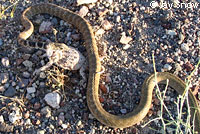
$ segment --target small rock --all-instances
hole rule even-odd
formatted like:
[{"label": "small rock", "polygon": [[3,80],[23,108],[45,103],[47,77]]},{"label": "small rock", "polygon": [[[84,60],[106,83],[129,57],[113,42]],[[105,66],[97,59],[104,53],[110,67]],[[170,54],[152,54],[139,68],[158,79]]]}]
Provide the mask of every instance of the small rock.
[{"label": "small rock", "polygon": [[72,34],[71,37],[76,41],[80,40],[80,34]]},{"label": "small rock", "polygon": [[110,5],[111,4],[113,3],[113,0],[106,0],[106,3],[107,1]]},{"label": "small rock", "polygon": [[120,16],[117,16],[116,18],[116,22],[120,22],[121,19]]},{"label": "small rock", "polygon": [[47,119],[49,117],[51,117],[51,108],[48,106],[47,106],[43,108],[42,107],[41,112],[42,114],[46,115]]},{"label": "small rock", "polygon": [[104,30],[110,30],[113,26],[108,20],[104,20],[102,23],[102,26]]},{"label": "small rock", "polygon": [[1,59],[1,62],[4,67],[9,67],[10,66],[9,59],[8,57],[5,57]]},{"label": "small rock", "polygon": [[101,17],[105,15],[109,10],[106,8],[102,10],[100,10],[98,11],[98,15]]},{"label": "small rock", "polygon": [[100,104],[101,103],[103,103],[105,101],[103,97],[99,97]]},{"label": "small rock", "polygon": [[109,73],[108,72],[105,76],[105,82],[109,83],[113,81],[112,80]]},{"label": "small rock", "polygon": [[26,119],[24,122],[25,127],[26,126],[29,125],[33,125],[32,124],[30,119]]},{"label": "small rock", "polygon": [[58,93],[54,92],[53,93],[49,93],[45,95],[45,98],[44,98],[48,105],[50,105],[52,107],[57,109],[60,108],[59,103],[60,105],[61,97]]},{"label": "small rock", "polygon": [[95,32],[96,37],[97,36],[99,35],[100,36],[104,34],[105,32],[105,30],[101,28],[99,29]]},{"label": "small rock", "polygon": [[14,81],[12,81],[11,85],[14,86],[16,86],[16,82]]},{"label": "small rock", "polygon": [[96,129],[92,128],[89,133],[90,134],[95,134],[95,130]]},{"label": "small rock", "polygon": [[124,31],[122,34],[121,40],[120,38],[120,43],[124,44],[128,44],[132,39],[131,37],[127,37]]},{"label": "small rock", "polygon": [[3,41],[4,40],[0,39],[0,46],[3,45]]},{"label": "small rock", "polygon": [[28,111],[24,114],[24,118],[27,119],[30,117],[30,112]]},{"label": "small rock", "polygon": [[4,119],[3,115],[0,115],[0,123],[4,123]]},{"label": "small rock", "polygon": [[16,92],[16,89],[11,86],[9,87],[8,88],[4,93],[5,96],[10,97],[14,96]]},{"label": "small rock", "polygon": [[89,10],[87,6],[82,6],[78,13],[78,14],[82,17],[86,16]]},{"label": "small rock", "polygon": [[150,109],[147,114],[148,114],[149,117],[151,117],[153,113],[154,112]]},{"label": "small rock", "polygon": [[176,72],[178,72],[182,70],[182,68],[180,64],[178,63],[176,63],[175,66]]},{"label": "small rock", "polygon": [[77,124],[77,126],[81,126],[82,124],[81,120],[79,120]]},{"label": "small rock", "polygon": [[24,66],[30,68],[32,68],[33,64],[31,61],[27,60],[26,59],[23,63]]},{"label": "small rock", "polygon": [[38,102],[37,101],[34,105],[34,109],[37,110],[40,108],[41,104]]},{"label": "small rock", "polygon": [[35,123],[37,125],[39,125],[41,123],[39,119],[37,119]]},{"label": "small rock", "polygon": [[185,37],[185,35],[181,33],[180,32],[179,37],[180,41],[179,39],[178,44],[180,44],[184,41]]},{"label": "small rock", "polygon": [[45,130],[39,130],[38,129],[37,134],[45,134]]},{"label": "small rock", "polygon": [[198,31],[197,34],[198,37],[200,37],[200,31]]},{"label": "small rock", "polygon": [[28,78],[30,78],[30,73],[28,72],[23,72],[22,76],[23,74],[23,77]]},{"label": "small rock", "polygon": [[55,18],[53,18],[51,22],[53,23],[51,24],[58,25],[58,20]]},{"label": "small rock", "polygon": [[45,79],[46,78],[46,74],[44,72],[40,72],[40,75],[39,75],[41,79]]},{"label": "small rock", "polygon": [[164,69],[168,70],[168,71],[172,69],[172,66],[168,64],[165,64],[164,67]]},{"label": "small rock", "polygon": [[77,4],[78,6],[84,4],[94,3],[98,1],[96,0],[77,0]]},{"label": "small rock", "polygon": [[191,63],[187,62],[188,63],[184,64],[184,66],[186,69],[186,71],[191,71],[195,68],[194,67]]},{"label": "small rock", "polygon": [[124,50],[126,50],[131,46],[129,44],[125,44],[123,47]]},{"label": "small rock", "polygon": [[14,109],[9,115],[9,117],[8,117],[10,122],[13,123],[14,123],[18,120],[22,118],[22,115],[19,108],[15,107],[15,111]]},{"label": "small rock", "polygon": [[26,79],[21,78],[18,84],[19,88],[22,88],[27,86],[29,82],[29,81],[30,80]]},{"label": "small rock", "polygon": [[168,63],[172,63],[173,61],[173,59],[168,57],[164,60]]},{"label": "small rock", "polygon": [[52,31],[52,23],[48,21],[47,22],[43,21],[39,28],[39,33],[43,33],[44,34],[53,32]]},{"label": "small rock", "polygon": [[67,124],[63,124],[61,125],[63,129],[69,128],[68,127],[68,125]]},{"label": "small rock", "polygon": [[120,111],[122,114],[126,114],[127,112],[127,110],[125,109],[121,109]]},{"label": "small rock", "polygon": [[25,60],[21,59],[17,59],[16,62],[17,65],[19,65]]},{"label": "small rock", "polygon": [[9,74],[7,73],[0,73],[0,83],[2,84],[6,83],[9,79]]},{"label": "small rock", "polygon": [[156,106],[157,104],[157,107],[160,103],[160,100],[156,98],[153,99],[153,100]]},{"label": "small rock", "polygon": [[28,94],[35,93],[36,92],[36,88],[34,87],[27,87],[27,92]]},{"label": "small rock", "polygon": [[27,60],[32,56],[30,54],[25,54],[25,56],[24,54],[22,58],[25,60]]},{"label": "small rock", "polygon": [[4,86],[0,86],[0,92],[4,92],[5,90]]},{"label": "small rock", "polygon": [[100,88],[103,93],[107,93],[107,89],[105,84],[100,83]]},{"label": "small rock", "polygon": [[58,118],[64,122],[65,121],[65,117],[63,112],[61,112],[58,117]]},{"label": "small rock", "polygon": [[187,43],[182,43],[181,45],[181,49],[184,51],[189,51],[189,47]]},{"label": "small rock", "polygon": [[178,34],[174,31],[176,30],[167,30],[166,33],[171,36],[172,39],[173,37],[174,36]]}]

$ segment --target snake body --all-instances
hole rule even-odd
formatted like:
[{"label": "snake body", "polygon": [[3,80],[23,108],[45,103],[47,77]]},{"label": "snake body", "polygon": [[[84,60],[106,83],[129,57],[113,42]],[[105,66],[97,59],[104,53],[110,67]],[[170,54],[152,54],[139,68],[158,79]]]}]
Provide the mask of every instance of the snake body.
[{"label": "snake body", "polygon": [[[33,33],[34,29],[33,25],[29,19],[36,14],[45,13],[58,17],[69,23],[73,24],[77,28],[78,28],[82,35],[85,42],[85,45],[87,52],[89,60],[89,75],[87,87],[87,103],[90,110],[93,115],[97,120],[106,125],[115,128],[123,128],[131,126],[141,121],[145,117],[149,110],[152,102],[152,93],[155,86],[155,75],[150,75],[144,82],[142,87],[141,98],[140,102],[136,109],[131,112],[124,115],[117,116],[109,113],[104,110],[100,103],[98,94],[99,84],[100,77],[101,65],[98,53],[98,50],[93,33],[92,27],[90,25],[86,20],[75,13],[69,10],[53,4],[47,3],[43,3],[32,6],[28,8],[22,13],[21,20],[22,23],[25,28],[25,30],[18,35],[18,42],[23,45],[27,38]],[[156,77],[158,82],[162,82],[169,79],[169,86],[173,87],[180,95],[185,91],[186,85],[181,79],[177,77],[172,74],[164,72],[159,72]],[[197,102],[191,91],[189,89],[189,102],[191,109],[191,114],[194,118],[194,122],[195,130],[200,134],[200,110]],[[194,117],[194,113],[196,113]]]}]

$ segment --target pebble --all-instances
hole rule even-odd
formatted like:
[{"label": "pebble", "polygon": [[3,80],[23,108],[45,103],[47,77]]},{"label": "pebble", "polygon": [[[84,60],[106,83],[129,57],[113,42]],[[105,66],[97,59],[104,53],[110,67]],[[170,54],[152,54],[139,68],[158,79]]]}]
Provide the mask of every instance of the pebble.
[{"label": "pebble", "polygon": [[30,117],[30,112],[28,111],[24,114],[24,118],[27,119]]},{"label": "pebble", "polygon": [[97,36],[99,36],[97,35],[102,36],[105,32],[105,30],[101,28],[99,29],[95,32],[96,37]]},{"label": "pebble", "polygon": [[110,73],[106,73],[105,77],[105,81],[108,83],[112,82],[112,80],[110,76]]},{"label": "pebble", "polygon": [[21,88],[26,87],[28,85],[29,81],[30,80],[21,78],[19,81],[18,85],[20,89]]},{"label": "pebble", "polygon": [[36,92],[36,88],[34,87],[27,87],[27,92],[28,94],[35,93]]},{"label": "pebble", "polygon": [[96,129],[92,128],[89,133],[90,134],[95,134],[95,130]]},{"label": "pebble", "polygon": [[61,97],[58,93],[54,92],[53,92],[51,93],[46,94],[44,99],[47,103],[49,105],[52,107],[57,109],[60,108],[59,103],[60,105]]},{"label": "pebble", "polygon": [[130,46],[129,44],[125,44],[123,47],[124,50],[126,50],[131,47]]},{"label": "pebble", "polygon": [[31,61],[27,60],[23,61],[23,64],[25,67],[32,68],[33,64]]},{"label": "pebble", "polygon": [[185,35],[181,33],[180,32],[179,37],[180,41],[179,39],[178,44],[180,44],[184,41],[185,37]]},{"label": "pebble", "polygon": [[40,72],[39,78],[40,76],[41,79],[45,79],[46,77],[46,76],[45,72]]},{"label": "pebble", "polygon": [[122,114],[126,114],[127,112],[127,110],[125,109],[121,109],[120,111]]},{"label": "pebble", "polygon": [[3,115],[0,115],[0,123],[4,123],[4,119]]},{"label": "pebble", "polygon": [[83,4],[96,3],[98,1],[96,0],[77,0],[77,4],[78,6]]},{"label": "pebble", "polygon": [[198,37],[200,37],[200,31],[198,31],[197,34]]},{"label": "pebble", "polygon": [[68,128],[68,124],[63,124],[61,125],[63,129],[64,129]]},{"label": "pebble", "polygon": [[86,6],[82,6],[78,13],[81,17],[82,17],[86,16],[89,11],[88,7]]},{"label": "pebble", "polygon": [[41,104],[38,102],[37,101],[34,105],[34,109],[37,110],[41,107]]},{"label": "pebble", "polygon": [[19,108],[17,107],[15,107],[13,111],[9,114],[9,118],[8,116],[10,122],[13,123],[14,123],[18,120],[22,118],[22,115]]},{"label": "pebble", "polygon": [[39,130],[38,129],[37,134],[45,134],[45,130]]},{"label": "pebble", "polygon": [[26,71],[27,72],[23,72],[22,76],[26,78],[30,78],[30,73]]},{"label": "pebble", "polygon": [[30,119],[26,119],[24,123],[25,126],[32,125],[31,120]]},{"label": "pebble", "polygon": [[132,39],[131,37],[127,37],[125,32],[123,32],[120,40],[120,43],[125,44],[125,45],[129,43]]},{"label": "pebble", "polygon": [[172,69],[172,66],[168,64],[165,64],[164,67],[164,69],[168,70],[168,71]]},{"label": "pebble", "polygon": [[42,114],[46,115],[47,118],[51,117],[51,108],[48,106],[47,106],[43,108],[42,107],[41,112]]},{"label": "pebble", "polygon": [[167,30],[166,33],[171,36],[172,39],[175,35],[176,35],[178,34],[174,31],[176,30]]},{"label": "pebble", "polygon": [[52,23],[48,21],[47,22],[43,21],[40,26],[39,29],[39,33],[43,33],[44,34],[53,32],[52,31],[52,27],[51,29]]},{"label": "pebble", "polygon": [[80,119],[77,123],[77,126],[81,126],[82,125],[82,121]]},{"label": "pebble", "polygon": [[22,58],[25,60],[27,60],[32,56],[30,54],[25,54],[25,56],[24,54]]},{"label": "pebble", "polygon": [[4,96],[11,97],[15,95],[16,93],[16,89],[11,86],[9,86],[7,90],[4,92]]},{"label": "pebble", "polygon": [[0,37],[0,46],[2,46],[3,45],[3,41]]},{"label": "pebble", "polygon": [[117,16],[116,18],[116,22],[120,22],[121,19],[120,16]]},{"label": "pebble", "polygon": [[188,63],[184,64],[184,66],[186,69],[186,71],[191,71],[195,68],[194,67],[191,63],[187,62]]},{"label": "pebble", "polygon": [[55,18],[53,18],[51,22],[53,25],[58,25],[58,20]]},{"label": "pebble", "polygon": [[5,90],[4,86],[0,86],[0,92],[4,92]]},{"label": "pebble", "polygon": [[187,43],[182,43],[181,46],[181,50],[186,51],[186,52],[189,51],[189,47]]},{"label": "pebble", "polygon": [[9,59],[8,57],[5,57],[1,59],[1,62],[4,67],[9,67],[10,66]]},{"label": "pebble", "polygon": [[76,41],[80,40],[80,34],[72,34],[71,37]]},{"label": "pebble", "polygon": [[2,84],[6,83],[9,79],[9,74],[7,73],[0,73],[0,83]]},{"label": "pebble", "polygon": [[102,23],[102,26],[104,30],[110,30],[113,26],[108,20],[104,20]]},{"label": "pebble", "polygon": [[100,84],[100,88],[103,93],[108,93],[107,89],[105,84]]}]

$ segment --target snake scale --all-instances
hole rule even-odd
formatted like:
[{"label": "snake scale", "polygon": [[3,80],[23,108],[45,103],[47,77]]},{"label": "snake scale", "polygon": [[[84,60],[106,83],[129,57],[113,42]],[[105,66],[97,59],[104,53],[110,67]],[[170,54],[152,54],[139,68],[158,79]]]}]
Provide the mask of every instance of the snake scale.
[{"label": "snake scale", "polygon": [[[18,38],[18,42],[23,45],[27,38],[30,37],[34,30],[34,27],[32,23],[29,19],[33,16],[37,14],[46,13],[60,18],[69,23],[73,24],[77,28],[78,28],[82,35],[85,42],[85,45],[87,52],[89,60],[89,76],[87,86],[87,103],[90,110],[93,115],[97,120],[106,125],[115,128],[123,128],[131,126],[141,121],[145,117],[149,110],[152,102],[152,93],[155,86],[155,75],[153,74],[148,77],[144,82],[142,88],[141,97],[140,102],[136,109],[131,112],[124,115],[119,115],[119,116],[111,114],[105,111],[101,105],[98,94],[100,75],[101,65],[98,53],[98,49],[95,40],[92,28],[86,20],[75,13],[69,10],[53,4],[47,3],[40,3],[42,4],[37,4],[28,8],[22,13],[21,20],[22,23],[25,28],[25,30],[19,34]],[[175,89],[179,94],[183,94],[186,86],[184,82],[179,78],[170,73],[164,72],[157,72],[157,81],[162,82],[168,79],[169,81],[169,86]],[[195,112],[194,124],[195,130],[200,134],[200,110],[197,102],[191,91],[189,89],[189,103],[191,108],[191,112],[192,118]]]}]

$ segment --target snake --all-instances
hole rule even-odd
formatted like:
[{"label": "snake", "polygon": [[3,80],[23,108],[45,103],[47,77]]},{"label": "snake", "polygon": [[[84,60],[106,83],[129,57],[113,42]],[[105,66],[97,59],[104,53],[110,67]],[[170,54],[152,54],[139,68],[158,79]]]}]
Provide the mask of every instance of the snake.
[{"label": "snake", "polygon": [[[34,30],[34,27],[32,23],[29,19],[36,14],[40,14],[45,13],[60,18],[76,27],[81,33],[85,43],[84,44],[87,52],[89,64],[89,71],[86,96],[89,109],[93,116],[104,125],[114,128],[124,128],[132,126],[141,121],[147,114],[151,106],[152,102],[152,97],[153,91],[156,85],[156,80],[158,84],[159,83],[163,83],[167,80],[169,80],[168,85],[177,91],[181,95],[185,94],[186,83],[178,77],[170,73],[166,72],[158,72],[151,75],[147,77],[143,83],[141,91],[141,96],[140,101],[137,107],[130,112],[125,114],[119,115],[115,115],[108,112],[103,108],[99,100],[99,86],[101,67],[100,59],[98,54],[98,50],[93,31],[92,27],[86,19],[82,17],[68,9],[62,7],[51,3],[41,3],[29,7],[25,9],[21,16],[21,22],[25,29],[19,34],[18,39],[18,43],[24,45],[29,36],[30,37]],[[194,130],[200,133],[200,109],[197,101],[191,90],[188,90],[189,102],[190,110],[192,118]]]}]

